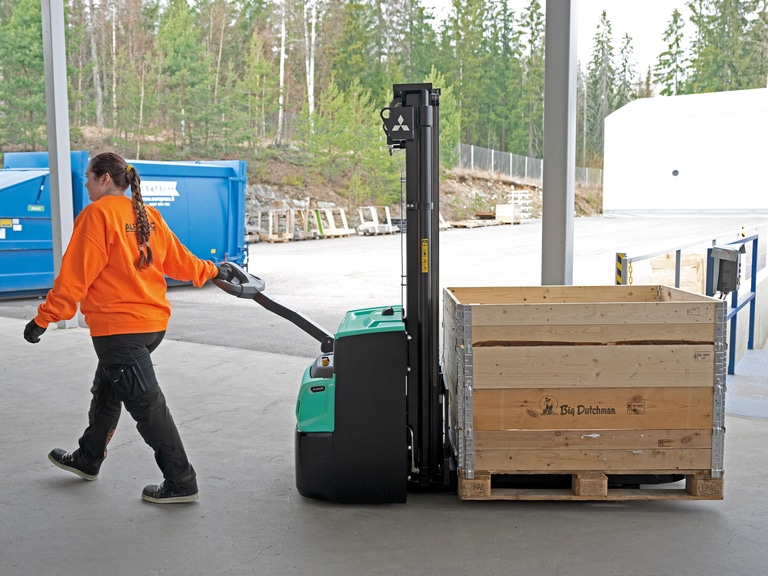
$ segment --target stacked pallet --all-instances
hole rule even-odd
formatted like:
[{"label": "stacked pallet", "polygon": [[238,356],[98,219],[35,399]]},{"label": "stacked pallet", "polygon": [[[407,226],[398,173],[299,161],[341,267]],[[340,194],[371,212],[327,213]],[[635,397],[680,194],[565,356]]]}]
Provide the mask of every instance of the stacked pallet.
[{"label": "stacked pallet", "polygon": [[271,242],[286,242],[293,239],[295,223],[294,211],[286,209],[268,209],[266,210],[259,210],[255,215],[255,221],[254,231],[257,235],[258,241]]},{"label": "stacked pallet", "polygon": [[399,232],[400,228],[393,224],[389,207],[387,206],[367,206],[358,208],[360,223],[357,228],[358,235],[372,235],[393,234]]},{"label": "stacked pallet", "polygon": [[344,209],[336,208],[334,209],[261,209],[256,211],[251,220],[256,222],[248,226],[249,238],[271,243],[295,240],[344,237],[353,235],[353,230],[349,228]]}]

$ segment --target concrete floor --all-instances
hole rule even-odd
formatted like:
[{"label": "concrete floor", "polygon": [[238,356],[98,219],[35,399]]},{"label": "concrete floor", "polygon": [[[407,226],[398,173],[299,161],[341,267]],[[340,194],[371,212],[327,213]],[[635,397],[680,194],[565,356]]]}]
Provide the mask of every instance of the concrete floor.
[{"label": "concrete floor", "polygon": [[347,506],[306,499],[297,494],[294,483],[293,446],[293,413],[298,377],[309,361],[304,358],[168,340],[154,353],[159,377],[199,477],[201,500],[190,505],[156,506],[139,500],[142,486],[160,480],[150,449],[144,445],[126,414],[110,446],[110,454],[97,480],[89,483],[50,465],[45,456],[54,446],[72,449],[84,426],[89,398],[87,379],[95,362],[87,330],[50,330],[35,347],[22,341],[23,320],[0,318],[1,377],[4,390],[0,411],[2,475],[0,481],[0,572],[5,575],[110,576],[199,575],[421,575],[470,574],[676,576],[712,574],[751,575],[764,573],[768,540],[768,420],[727,416],[725,501],[596,503],[572,502],[466,502],[450,494],[411,494],[406,505]]},{"label": "concrete floor", "polygon": [[[348,506],[306,499],[296,494],[293,463],[294,405],[301,375],[312,355],[266,351],[249,338],[248,348],[193,341],[170,335],[153,356],[158,376],[199,477],[201,500],[190,505],[158,506],[140,501],[142,486],[161,480],[150,451],[125,414],[98,480],[89,483],[52,466],[45,456],[55,446],[72,450],[85,424],[95,359],[87,329],[48,330],[40,344],[30,345],[22,339],[23,326],[37,302],[26,301],[0,308],[0,380],[3,384],[0,454],[0,574],[76,576],[235,575],[427,575],[466,574],[676,576],[717,574],[746,575],[762,574],[768,559],[768,422],[760,404],[768,395],[765,367],[768,350],[754,351],[739,364],[728,385],[742,397],[756,399],[749,418],[734,404],[727,403],[724,501],[597,502],[465,502],[450,494],[410,494],[406,505]],[[175,293],[172,300],[198,296],[197,314],[219,314],[217,289]],[[181,306],[181,321],[192,333],[203,329],[182,314],[196,306]],[[280,247],[266,247],[259,261],[270,263]],[[345,250],[344,240],[323,242],[328,249]],[[245,313],[239,308],[221,312],[224,317]],[[373,239],[350,240],[349,246],[356,246]]]}]

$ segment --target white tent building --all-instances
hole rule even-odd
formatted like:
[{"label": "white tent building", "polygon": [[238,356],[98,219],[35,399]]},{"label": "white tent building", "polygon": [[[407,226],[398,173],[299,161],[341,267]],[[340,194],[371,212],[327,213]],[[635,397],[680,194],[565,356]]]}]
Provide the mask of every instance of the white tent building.
[{"label": "white tent building", "polygon": [[768,213],[768,89],[747,90],[652,98],[636,100],[606,117],[603,183],[603,215],[711,215]]}]

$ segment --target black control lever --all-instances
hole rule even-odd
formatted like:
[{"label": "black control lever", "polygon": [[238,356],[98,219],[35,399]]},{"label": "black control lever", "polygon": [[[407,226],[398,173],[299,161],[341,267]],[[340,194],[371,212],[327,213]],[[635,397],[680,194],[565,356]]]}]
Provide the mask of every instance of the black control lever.
[{"label": "black control lever", "polygon": [[324,354],[333,352],[334,335],[329,332],[305,316],[273,300],[264,294],[265,284],[263,280],[247,272],[237,265],[229,262],[234,272],[234,276],[231,280],[213,279],[214,284],[226,292],[240,298],[252,299],[263,307],[293,323],[321,343],[321,350]]},{"label": "black control lever", "polygon": [[264,291],[265,287],[265,282],[261,279],[247,272],[237,265],[229,261],[229,264],[234,272],[235,277],[229,280],[217,279],[213,279],[214,284],[226,292],[237,297],[249,299],[255,299],[256,295]]}]

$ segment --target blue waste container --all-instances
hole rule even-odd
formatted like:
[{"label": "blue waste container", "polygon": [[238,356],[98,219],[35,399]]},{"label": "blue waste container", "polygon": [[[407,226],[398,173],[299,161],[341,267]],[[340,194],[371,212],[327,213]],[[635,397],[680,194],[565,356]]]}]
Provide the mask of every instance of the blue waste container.
[{"label": "blue waste container", "polygon": [[244,266],[246,257],[245,244],[245,203],[246,163],[242,161],[178,162],[153,162],[136,160],[131,162],[140,174],[142,193],[145,204],[156,207],[162,214],[169,226],[190,251],[198,257],[216,262],[229,260]]},{"label": "blue waste container", "polygon": [[45,169],[30,169],[26,170],[0,170],[0,294],[32,295],[49,289],[53,282],[53,261],[49,181],[49,171]]},{"label": "blue waste container", "polygon": [[[246,266],[245,213],[246,162],[240,161],[154,162],[129,159],[141,175],[142,193],[145,203],[157,207],[175,234],[198,257],[216,262],[231,261]],[[4,158],[5,169],[0,171],[0,221],[5,238],[0,237],[0,298],[24,297],[44,293],[53,285],[53,266],[48,153],[5,153]],[[73,195],[73,210],[75,216],[90,202],[85,187],[88,152],[71,152]]]},{"label": "blue waste container", "polygon": [[[85,188],[86,172],[89,160],[88,151],[74,151],[70,153],[74,215],[76,216],[89,201],[87,192]],[[4,157],[4,169],[40,169],[49,170],[49,157],[48,152],[25,152],[19,153],[5,152]]]}]

